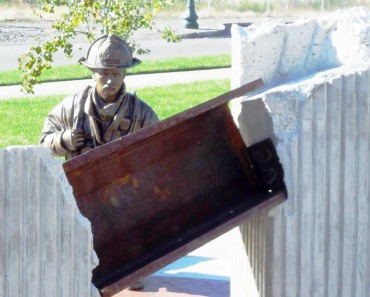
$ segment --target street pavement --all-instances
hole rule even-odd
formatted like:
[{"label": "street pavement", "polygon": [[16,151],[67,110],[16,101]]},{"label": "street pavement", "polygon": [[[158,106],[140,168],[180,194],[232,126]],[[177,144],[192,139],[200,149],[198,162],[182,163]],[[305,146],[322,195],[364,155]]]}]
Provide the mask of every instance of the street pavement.
[{"label": "street pavement", "polygon": [[[148,60],[152,60],[165,59],[177,57],[188,57],[209,55],[230,54],[231,50],[230,38],[193,38],[191,39],[185,39],[178,43],[169,43],[161,39],[152,39],[140,41],[141,46],[146,49],[150,50],[149,54],[138,56],[139,59],[144,63]],[[0,45],[0,71],[17,69],[18,65],[18,57],[27,52],[30,46],[30,45]],[[85,56],[89,47],[89,43],[74,43],[75,54],[73,58],[67,59],[62,52],[57,52],[54,57],[54,61],[52,64],[53,66],[62,65],[76,64],[78,59]]]},{"label": "street pavement", "polygon": [[[181,18],[173,18],[169,19],[163,18],[157,21],[158,28],[170,27],[179,35],[182,37],[182,41],[178,43],[174,43],[163,40],[158,32],[146,30],[139,30],[134,34],[133,39],[139,44],[141,48],[149,50],[149,54],[138,56],[143,61],[157,59],[163,59],[175,57],[187,57],[205,55],[231,54],[230,35],[230,28],[232,23],[244,26],[250,24],[253,19],[243,19],[239,17],[231,17],[229,18],[202,18],[198,19],[199,29],[184,29],[184,20]],[[3,36],[6,32],[11,37],[5,38],[0,38],[0,71],[15,69],[18,67],[18,57],[28,51],[29,47],[35,43],[35,35],[47,35],[47,29],[50,25],[48,21],[40,24],[33,22],[0,22],[0,32]],[[68,60],[62,52],[57,52],[54,56],[54,65],[74,64],[81,57],[85,55],[89,46],[84,36],[80,35],[73,40],[74,58]]]},{"label": "street pavement", "polygon": [[[158,21],[158,27],[163,28],[169,26],[175,30],[179,35],[183,37],[182,41],[178,43],[169,43],[162,39],[158,33],[154,33],[150,31],[140,31],[135,34],[135,40],[144,48],[149,50],[149,54],[145,55],[139,56],[143,63],[148,60],[164,59],[176,57],[186,57],[227,54],[231,54],[231,50],[230,27],[232,23],[245,25],[244,21],[237,17],[232,18],[207,18],[198,20],[199,29],[184,29],[184,20],[180,18],[174,19],[162,19]],[[168,85],[178,83],[187,83],[204,80],[230,79],[230,69],[201,70],[194,72],[189,71],[183,72],[127,76],[125,80],[128,88],[134,90],[143,87],[149,86]],[[33,40],[34,39],[22,40],[22,44],[10,43],[0,44],[0,71],[7,70],[16,69],[18,65],[17,59],[22,53],[26,52]],[[72,93],[78,90],[87,83],[91,83],[91,80],[79,80],[75,81],[70,81],[47,83],[39,84],[35,86],[35,94],[26,97],[58,94],[60,95]],[[73,59],[66,59],[63,54],[59,52],[55,55],[53,65],[63,65],[74,64],[81,57],[86,55],[89,44],[85,42],[74,42],[75,54]],[[27,96],[21,92],[20,86],[0,86],[0,99],[16,98]],[[22,30],[26,32],[32,29],[32,32],[37,31],[37,26],[33,23],[14,23],[11,29],[12,23],[7,23],[7,29],[12,31]],[[2,23],[0,23],[1,30]]]}]

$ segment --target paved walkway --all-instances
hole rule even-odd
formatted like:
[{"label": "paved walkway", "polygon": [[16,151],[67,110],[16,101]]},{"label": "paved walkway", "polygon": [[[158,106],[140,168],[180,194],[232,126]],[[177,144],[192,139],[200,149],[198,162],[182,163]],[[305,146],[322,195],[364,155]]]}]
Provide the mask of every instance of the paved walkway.
[{"label": "paved walkway", "polygon": [[[174,72],[150,74],[134,75],[130,75],[125,78],[125,81],[128,89],[133,90],[145,87],[169,85],[180,83],[190,83],[196,81],[230,79],[230,68],[222,68],[220,69],[192,71]],[[72,94],[83,88],[87,84],[92,83],[92,79],[80,80],[55,82],[39,84],[35,86],[35,95],[26,95],[22,93],[19,85],[11,86],[0,86],[0,99],[27,97],[31,98],[35,96],[56,95],[54,94],[63,95]]]},{"label": "paved walkway", "polygon": [[210,242],[198,249],[158,271],[143,280],[144,285],[144,289],[140,291],[134,291],[124,290],[113,297],[143,297],[147,296],[164,297],[230,297],[230,275],[231,271],[230,258],[231,247],[230,244],[233,231],[231,231]]},{"label": "paved walkway", "polygon": [[177,278],[152,276],[144,281],[146,287],[141,291],[131,291],[125,290],[113,296],[116,297],[144,297],[146,296],[163,297],[226,297],[230,296],[230,290],[229,281],[224,281],[205,279]]}]

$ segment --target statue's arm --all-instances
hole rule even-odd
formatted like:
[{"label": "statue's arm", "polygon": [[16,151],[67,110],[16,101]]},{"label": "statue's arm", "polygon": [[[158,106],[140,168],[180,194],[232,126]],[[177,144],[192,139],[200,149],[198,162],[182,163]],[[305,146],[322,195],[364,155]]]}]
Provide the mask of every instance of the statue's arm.
[{"label": "statue's arm", "polygon": [[67,99],[64,100],[56,106],[53,109],[47,116],[45,119],[40,138],[40,144],[52,150],[53,154],[57,156],[65,156],[72,151],[63,141],[63,134],[66,133],[72,129],[73,121],[73,101]]},{"label": "statue's arm", "polygon": [[160,121],[158,116],[152,107],[150,106],[145,102],[140,99],[141,98],[136,97],[140,103],[137,105],[140,105],[140,109],[141,117],[140,115],[141,123],[141,128],[154,124]]}]

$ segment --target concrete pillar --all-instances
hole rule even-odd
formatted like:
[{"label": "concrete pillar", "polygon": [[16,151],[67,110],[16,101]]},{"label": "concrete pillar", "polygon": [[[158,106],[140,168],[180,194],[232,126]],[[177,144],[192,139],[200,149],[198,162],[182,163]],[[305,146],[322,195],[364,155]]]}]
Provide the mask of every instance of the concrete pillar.
[{"label": "concrete pillar", "polygon": [[[248,116],[258,117],[253,108],[255,101],[261,101],[267,106],[262,118],[268,114],[272,122],[273,139],[284,170],[284,177],[288,193],[288,200],[268,213],[247,222],[234,232],[236,246],[233,261],[236,273],[245,278],[231,277],[231,297],[263,296],[270,297],[324,297],[333,296],[366,297],[370,295],[370,96],[370,11],[363,8],[354,8],[347,11],[340,12],[315,20],[305,20],[292,24],[269,24],[264,26],[244,29],[233,27],[233,81],[234,87],[259,77],[263,77],[267,85],[266,89],[252,98],[242,98],[232,103],[232,111],[244,138],[248,140],[249,134],[247,120]],[[254,282],[255,286],[246,285]]]},{"label": "concrete pillar", "polygon": [[99,292],[91,283],[92,269],[99,263],[92,246],[92,235],[89,221],[80,214],[60,162],[52,157],[49,151],[41,147],[11,147],[0,151],[0,297],[31,297],[52,296],[95,297],[100,296]]}]

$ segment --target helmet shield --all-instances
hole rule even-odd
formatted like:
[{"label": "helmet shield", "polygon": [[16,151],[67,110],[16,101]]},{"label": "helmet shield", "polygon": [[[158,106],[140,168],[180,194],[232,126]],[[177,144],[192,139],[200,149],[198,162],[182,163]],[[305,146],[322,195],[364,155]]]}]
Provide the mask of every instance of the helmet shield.
[{"label": "helmet shield", "polygon": [[104,35],[96,40],[90,47],[87,54],[87,58],[82,58],[78,61],[84,65],[91,69],[123,69],[133,67],[137,65],[141,62],[139,59],[132,57],[132,53],[129,47],[125,41],[119,37],[115,35]]}]

